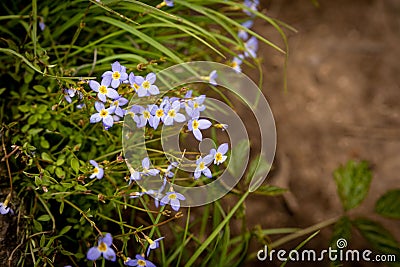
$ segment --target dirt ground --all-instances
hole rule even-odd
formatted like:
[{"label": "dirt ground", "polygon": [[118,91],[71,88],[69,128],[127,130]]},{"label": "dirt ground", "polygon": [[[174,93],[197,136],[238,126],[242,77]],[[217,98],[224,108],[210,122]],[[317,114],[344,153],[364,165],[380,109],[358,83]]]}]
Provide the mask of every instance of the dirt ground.
[{"label": "dirt ground", "polygon": [[[376,219],[393,232],[400,241],[400,222],[393,220],[380,219],[373,211],[375,201],[390,188],[400,188],[399,170],[400,166],[400,62],[400,1],[393,0],[347,1],[320,1],[318,9],[309,1],[288,1],[264,1],[263,7],[270,16],[285,22],[297,29],[297,33],[287,32],[290,50],[288,65],[288,91],[283,92],[283,56],[266,45],[261,45],[259,54],[263,59],[265,85],[263,89],[275,117],[277,130],[277,172],[269,178],[270,183],[288,188],[292,191],[283,199],[252,198],[252,209],[249,219],[254,225],[259,224],[264,228],[291,227],[306,227],[340,215],[341,209],[332,173],[338,166],[352,159],[369,161],[372,167],[373,179],[369,195],[362,205],[350,213],[353,217],[360,215]],[[308,244],[308,248],[325,249],[329,246],[330,230],[324,230]],[[259,22],[254,29],[275,42],[279,40],[279,36],[267,23]],[[368,248],[364,239],[355,233],[348,249]],[[382,266],[375,263],[371,265],[362,262],[343,265],[348,266]],[[286,266],[321,266],[321,263],[301,263]],[[305,239],[300,238],[288,246],[292,248]],[[254,263],[255,265],[266,266],[267,263]]]}]

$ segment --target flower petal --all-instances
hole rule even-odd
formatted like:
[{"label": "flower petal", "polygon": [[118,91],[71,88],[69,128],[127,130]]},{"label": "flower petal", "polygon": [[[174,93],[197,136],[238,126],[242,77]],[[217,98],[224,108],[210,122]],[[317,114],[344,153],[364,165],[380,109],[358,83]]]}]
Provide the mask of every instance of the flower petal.
[{"label": "flower petal", "polygon": [[87,259],[90,260],[94,261],[98,259],[100,257],[101,253],[98,249],[97,247],[92,247],[88,250],[87,255]]},{"label": "flower petal", "polygon": [[147,73],[146,80],[149,81],[152,85],[156,80],[156,75],[153,73],[149,73],[148,75]]},{"label": "flower petal", "polygon": [[90,119],[90,123],[96,123],[101,121],[101,117],[100,117],[99,113],[97,113],[92,115],[91,115]]},{"label": "flower petal", "polygon": [[225,143],[221,144],[218,148],[217,151],[221,153],[221,154],[225,154],[228,150],[229,147],[227,143]]},{"label": "flower petal", "polygon": [[171,203],[170,204],[173,210],[178,211],[180,207],[180,203],[178,199],[171,199]]},{"label": "flower petal", "polygon": [[207,129],[213,124],[208,120],[204,119],[200,119],[199,121],[198,119],[199,125],[199,129],[204,130],[202,129]]},{"label": "flower petal", "polygon": [[91,80],[89,82],[89,86],[93,91],[98,92],[99,90],[97,89],[101,86],[100,85],[97,81]]},{"label": "flower petal", "polygon": [[111,248],[109,246],[105,252],[103,252],[103,257],[108,260],[112,261],[116,261],[116,256],[115,251]]},{"label": "flower petal", "polygon": [[198,129],[196,129],[192,131],[194,135],[194,136],[198,141],[202,141],[202,134],[200,130]]},{"label": "flower petal", "polygon": [[109,88],[107,91],[107,95],[106,93],[107,97],[108,97],[112,99],[115,99],[119,97],[119,95],[117,91],[113,89]]}]

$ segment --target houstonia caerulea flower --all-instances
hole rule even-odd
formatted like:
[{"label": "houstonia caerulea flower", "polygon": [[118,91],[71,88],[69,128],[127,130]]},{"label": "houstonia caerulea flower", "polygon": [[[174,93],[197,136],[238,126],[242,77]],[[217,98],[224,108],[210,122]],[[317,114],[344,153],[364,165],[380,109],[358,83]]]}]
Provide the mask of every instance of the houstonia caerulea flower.
[{"label": "houstonia caerulea flower", "polygon": [[111,87],[116,88],[123,82],[128,79],[128,75],[126,72],[126,68],[123,66],[117,61],[111,65],[112,67],[112,71],[106,71],[102,76],[105,84],[108,86],[111,84]]},{"label": "houstonia caerulea flower", "polygon": [[224,131],[228,128],[228,125],[226,124],[216,124],[213,126],[219,129],[223,129],[221,130]]},{"label": "houstonia caerulea flower", "polygon": [[135,76],[134,73],[131,72],[129,75],[128,80],[131,87],[137,92],[140,87],[140,83],[139,85],[136,81],[136,79],[137,77],[139,81],[139,77],[144,78],[140,76]]},{"label": "houstonia caerulea flower", "polygon": [[167,205],[169,202],[173,210],[178,211],[180,207],[180,200],[185,200],[185,198],[182,194],[175,192],[167,192],[165,196],[161,199],[160,204],[162,206]]},{"label": "houstonia caerulea flower", "polygon": [[106,96],[112,99],[119,97],[117,91],[111,88],[108,88],[109,84],[107,84],[107,82],[105,78],[103,78],[100,85],[97,81],[91,80],[89,81],[89,85],[92,90],[98,93],[97,95],[99,99],[103,102],[105,102],[107,101]]},{"label": "houstonia caerulea flower", "polygon": [[44,31],[46,26],[44,22],[44,18],[43,17],[39,17],[39,29],[40,27],[41,31]]},{"label": "houstonia caerulea flower", "polygon": [[244,52],[245,57],[249,57],[250,56],[254,58],[258,57],[257,56],[258,45],[258,41],[256,37],[254,36],[252,36],[245,44],[245,54]]},{"label": "houstonia caerulea flower", "polygon": [[166,112],[161,104],[160,106],[154,105],[151,110],[151,114],[153,115],[151,124],[154,129],[157,129],[158,125],[159,125],[160,121],[164,121],[165,115],[166,117]]},{"label": "houstonia caerulea flower", "polygon": [[[247,40],[248,38],[248,34],[244,29],[240,29],[238,32],[238,37],[244,40]],[[251,20],[249,20],[241,24],[244,28],[250,29],[252,27],[254,22]]]},{"label": "houstonia caerulea flower", "polygon": [[141,128],[144,127],[148,122],[150,126],[152,126],[153,118],[152,120],[153,116],[151,113],[151,110],[152,106],[148,106],[142,113],[139,118],[139,123],[137,125],[138,128]]},{"label": "houstonia caerulea flower", "polygon": [[149,244],[149,246],[147,250],[146,255],[148,257],[150,253],[150,249],[151,250],[157,249],[160,246],[159,241],[163,239],[165,237],[161,237],[155,240],[150,239],[149,237],[145,236],[145,238]]},{"label": "houstonia caerulea flower", "polygon": [[[1,202],[0,203],[0,214],[4,215],[8,213],[13,214],[13,210],[9,207],[7,205],[9,204]],[[7,201],[8,200],[4,201],[7,202]]]},{"label": "houstonia caerulea flower", "polygon": [[213,70],[209,75],[208,79],[209,83],[215,86],[217,85],[216,79],[218,78],[218,75],[216,70]]},{"label": "houstonia caerulea flower", "polygon": [[158,174],[159,174],[160,171],[156,169],[149,169],[150,167],[150,159],[147,157],[142,160],[142,167],[143,169],[142,174],[147,175],[154,176]]},{"label": "houstonia caerulea flower", "polygon": [[173,162],[169,165],[168,165],[167,169],[164,172],[165,177],[173,178],[172,177],[174,176],[174,172],[173,174],[172,169],[178,166],[178,163],[177,162]]},{"label": "houstonia caerulea flower", "polygon": [[139,105],[132,105],[131,108],[125,113],[131,116],[134,122],[138,125],[140,124],[140,115],[137,114],[142,114],[145,109],[141,106]]},{"label": "houstonia caerulea flower", "polygon": [[118,96],[120,97],[115,98],[113,102],[112,102],[110,107],[115,107],[115,109],[114,113],[120,117],[123,117],[125,115],[125,111],[120,107],[125,105],[129,102],[128,101],[126,98],[122,97]]},{"label": "houstonia caerulea flower", "polygon": [[188,101],[186,106],[185,107],[186,112],[191,118],[195,118],[200,116],[200,112],[204,111],[206,107],[203,103],[206,97],[205,95],[201,95],[198,97],[196,97],[191,100]]},{"label": "houstonia caerulea flower", "polygon": [[159,93],[159,90],[157,86],[153,84],[156,80],[156,75],[153,73],[149,73],[145,78],[138,76],[135,77],[135,82],[139,85],[140,85],[139,89],[137,91],[138,96],[141,97],[160,94]]},{"label": "houstonia caerulea flower", "polygon": [[69,88],[71,89],[64,89],[64,95],[65,93],[64,97],[67,102],[70,103],[72,102],[72,98],[76,96],[77,94],[80,101],[83,97],[82,93],[73,88]]},{"label": "houstonia caerulea flower", "polygon": [[209,120],[205,119],[202,119],[194,118],[188,121],[188,130],[192,132],[194,136],[198,141],[202,141],[202,134],[200,130],[208,129],[212,124]]},{"label": "houstonia caerulea flower", "polygon": [[167,114],[164,119],[164,124],[167,125],[173,125],[174,121],[179,122],[183,122],[187,119],[186,118],[183,114],[179,113],[179,112],[181,105],[179,101],[174,101],[171,106],[169,110],[168,109]]},{"label": "houstonia caerulea flower", "polygon": [[96,123],[102,121],[104,126],[107,128],[112,127],[114,122],[114,120],[112,116],[111,116],[114,112],[115,111],[115,107],[110,107],[106,109],[103,103],[99,102],[96,102],[95,105],[95,109],[99,112],[92,115],[91,114],[90,121],[92,123]]},{"label": "houstonia caerulea flower", "polygon": [[241,59],[238,57],[234,57],[233,61],[231,62],[231,66],[235,71],[239,73],[240,71],[241,73],[241,69],[242,59]]},{"label": "houstonia caerulea flower", "polygon": [[227,143],[223,143],[216,149],[218,150],[212,149],[210,150],[210,154],[213,155],[214,160],[214,164],[218,165],[226,160],[227,156],[225,156],[225,155],[229,148]]},{"label": "houstonia caerulea flower", "polygon": [[196,161],[196,166],[197,164],[194,174],[194,178],[197,179],[201,176],[202,172],[206,177],[211,178],[212,176],[212,174],[210,170],[207,166],[209,164],[213,161],[213,155],[209,154],[203,158],[200,156]]},{"label": "houstonia caerulea flower", "polygon": [[151,261],[147,260],[139,254],[137,254],[136,257],[136,259],[133,259],[133,260],[128,257],[125,261],[124,264],[128,266],[132,266],[147,267],[157,267]]},{"label": "houstonia caerulea flower", "polygon": [[88,251],[87,254],[87,259],[90,260],[94,261],[98,259],[102,254],[105,259],[112,261],[116,261],[116,255],[114,250],[110,247],[112,244],[112,237],[110,233],[106,233],[104,237],[100,237],[98,241],[98,246],[91,247]]},{"label": "houstonia caerulea flower", "polygon": [[[259,0],[245,0],[244,3],[244,5],[248,7],[249,8],[251,9],[249,10],[257,11],[257,7],[259,4]],[[243,11],[249,16],[254,16],[254,15],[251,11],[244,9]]]},{"label": "houstonia caerulea flower", "polygon": [[89,160],[90,164],[94,166],[93,174],[89,177],[92,179],[96,177],[98,179],[102,179],[102,178],[104,174],[104,172],[103,168],[99,167],[98,163],[95,161],[93,160]]}]

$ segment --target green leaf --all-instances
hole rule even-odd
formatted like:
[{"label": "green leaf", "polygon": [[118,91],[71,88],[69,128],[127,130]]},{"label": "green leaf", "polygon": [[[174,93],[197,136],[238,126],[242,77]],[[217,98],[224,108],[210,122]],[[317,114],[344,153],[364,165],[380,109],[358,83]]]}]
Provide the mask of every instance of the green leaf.
[{"label": "green leaf", "polygon": [[393,189],[395,190],[390,190],[380,197],[376,203],[375,207],[375,211],[379,214],[390,218],[400,219],[400,189]]},{"label": "green leaf", "polygon": [[286,190],[288,189],[277,187],[278,186],[267,185],[263,185],[265,186],[261,186],[253,193],[269,196],[275,196],[280,195],[288,191]]},{"label": "green leaf", "polygon": [[41,85],[36,85],[32,87],[34,88],[33,89],[38,92],[41,93],[47,93],[47,91],[45,87]]},{"label": "green leaf", "polygon": [[78,173],[79,171],[80,163],[79,165],[79,160],[75,158],[72,158],[71,161],[71,168],[76,172],[74,173]]},{"label": "green leaf", "polygon": [[31,124],[35,124],[38,120],[38,116],[34,115],[33,115],[29,117],[28,120],[28,124],[33,125]]},{"label": "green leaf", "polygon": [[69,225],[67,226],[66,226],[62,229],[61,230],[58,235],[61,236],[68,232],[68,231],[73,227]]},{"label": "green leaf", "polygon": [[36,219],[39,221],[48,221],[52,218],[47,214],[45,214],[40,216]]},{"label": "green leaf", "polygon": [[37,220],[33,220],[33,225],[34,229],[38,232],[42,232],[42,226]]},{"label": "green leaf", "polygon": [[64,158],[58,158],[56,162],[57,167],[58,166],[62,166],[64,164],[65,160]]},{"label": "green leaf", "polygon": [[53,160],[50,155],[45,152],[42,152],[41,154],[41,158],[46,161],[53,162]]},{"label": "green leaf", "polygon": [[230,159],[228,167],[228,171],[234,176],[242,176],[246,168],[247,163],[249,155],[250,145],[248,140],[246,139],[242,139],[244,140],[239,141],[236,146],[232,148]]},{"label": "green leaf", "polygon": [[369,170],[369,166],[366,161],[362,161],[358,163],[351,160],[344,166],[340,166],[333,174],[337,187],[338,193],[343,207],[345,211],[347,211],[356,207],[362,202],[367,195],[372,177],[371,171]]},{"label": "green leaf", "polygon": [[50,144],[49,143],[45,138],[41,138],[40,144],[42,148],[46,149],[50,148]]},{"label": "green leaf", "polygon": [[[335,224],[333,228],[333,230],[330,247],[334,248],[332,249],[337,249],[337,243],[342,241],[337,241],[344,239],[348,242],[350,241],[351,237],[351,229],[352,227],[350,219],[346,216],[344,216],[338,220]],[[338,260],[334,260],[336,261],[332,261],[330,265],[333,267],[338,266],[342,263]]]},{"label": "green leaf", "polygon": [[22,112],[26,113],[32,109],[27,105],[20,105],[22,106],[18,106],[18,110],[20,110]]},{"label": "green leaf", "polygon": [[55,170],[55,173],[58,178],[64,178],[65,176],[65,172],[61,167],[57,167]]},{"label": "green leaf", "polygon": [[370,243],[372,247],[382,253],[389,255],[396,255],[396,259],[400,259],[400,249],[399,251],[400,243],[397,242],[390,232],[381,225],[369,219],[360,218],[353,221],[353,223],[360,232],[363,237]]}]

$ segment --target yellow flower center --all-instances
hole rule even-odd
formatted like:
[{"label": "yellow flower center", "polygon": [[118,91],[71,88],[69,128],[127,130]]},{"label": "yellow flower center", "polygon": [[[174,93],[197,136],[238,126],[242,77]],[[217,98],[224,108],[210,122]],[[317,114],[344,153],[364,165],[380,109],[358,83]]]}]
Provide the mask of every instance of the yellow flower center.
[{"label": "yellow flower center", "polygon": [[104,252],[107,251],[107,245],[103,242],[102,241],[98,247],[98,249],[100,252]]},{"label": "yellow flower center", "polygon": [[99,170],[96,166],[93,171],[94,174],[98,174],[99,172]]},{"label": "yellow flower center", "polygon": [[194,108],[198,108],[199,106],[199,105],[196,101],[194,104]]},{"label": "yellow flower center", "polygon": [[114,71],[116,72],[113,72],[112,77],[115,81],[116,80],[120,79],[121,75],[118,71]]},{"label": "yellow flower center", "polygon": [[142,87],[147,90],[148,89],[149,89],[151,84],[147,81],[145,81],[142,83]]},{"label": "yellow flower center", "polygon": [[177,198],[176,194],[171,194],[167,197],[170,199],[176,199]]},{"label": "yellow flower center", "polygon": [[162,117],[164,115],[164,111],[162,109],[158,109],[156,112],[156,116],[158,117]]},{"label": "yellow flower center", "polygon": [[133,84],[133,86],[136,92],[140,87],[138,84]]},{"label": "yellow flower center", "polygon": [[177,116],[176,115],[176,113],[174,109],[172,109],[168,111],[168,116],[173,117]]},{"label": "yellow flower center", "polygon": [[192,124],[192,128],[195,130],[197,130],[199,126],[199,122],[197,120],[193,120]]},{"label": "yellow flower center", "polygon": [[117,100],[113,102],[114,107],[115,106],[119,106],[119,101]]},{"label": "yellow flower center", "polygon": [[99,88],[99,92],[102,94],[106,94],[107,92],[107,87],[103,85],[102,84]]},{"label": "yellow flower center", "polygon": [[221,153],[219,152],[217,152],[215,156],[215,158],[217,162],[221,161],[223,157]]},{"label": "yellow flower center", "polygon": [[200,170],[206,169],[205,168],[205,163],[204,162],[200,162],[199,166]]},{"label": "yellow flower center", "polygon": [[145,111],[144,110],[143,115],[145,119],[148,119],[152,116],[151,115],[149,111]]},{"label": "yellow flower center", "polygon": [[102,111],[101,109],[99,116],[100,114],[100,117],[104,118],[108,116],[109,112],[107,110],[103,109]]},{"label": "yellow flower center", "polygon": [[231,63],[231,66],[234,68],[238,66],[237,61],[236,63],[235,61]]},{"label": "yellow flower center", "polygon": [[143,260],[139,259],[137,262],[138,266],[146,266],[146,262]]}]

